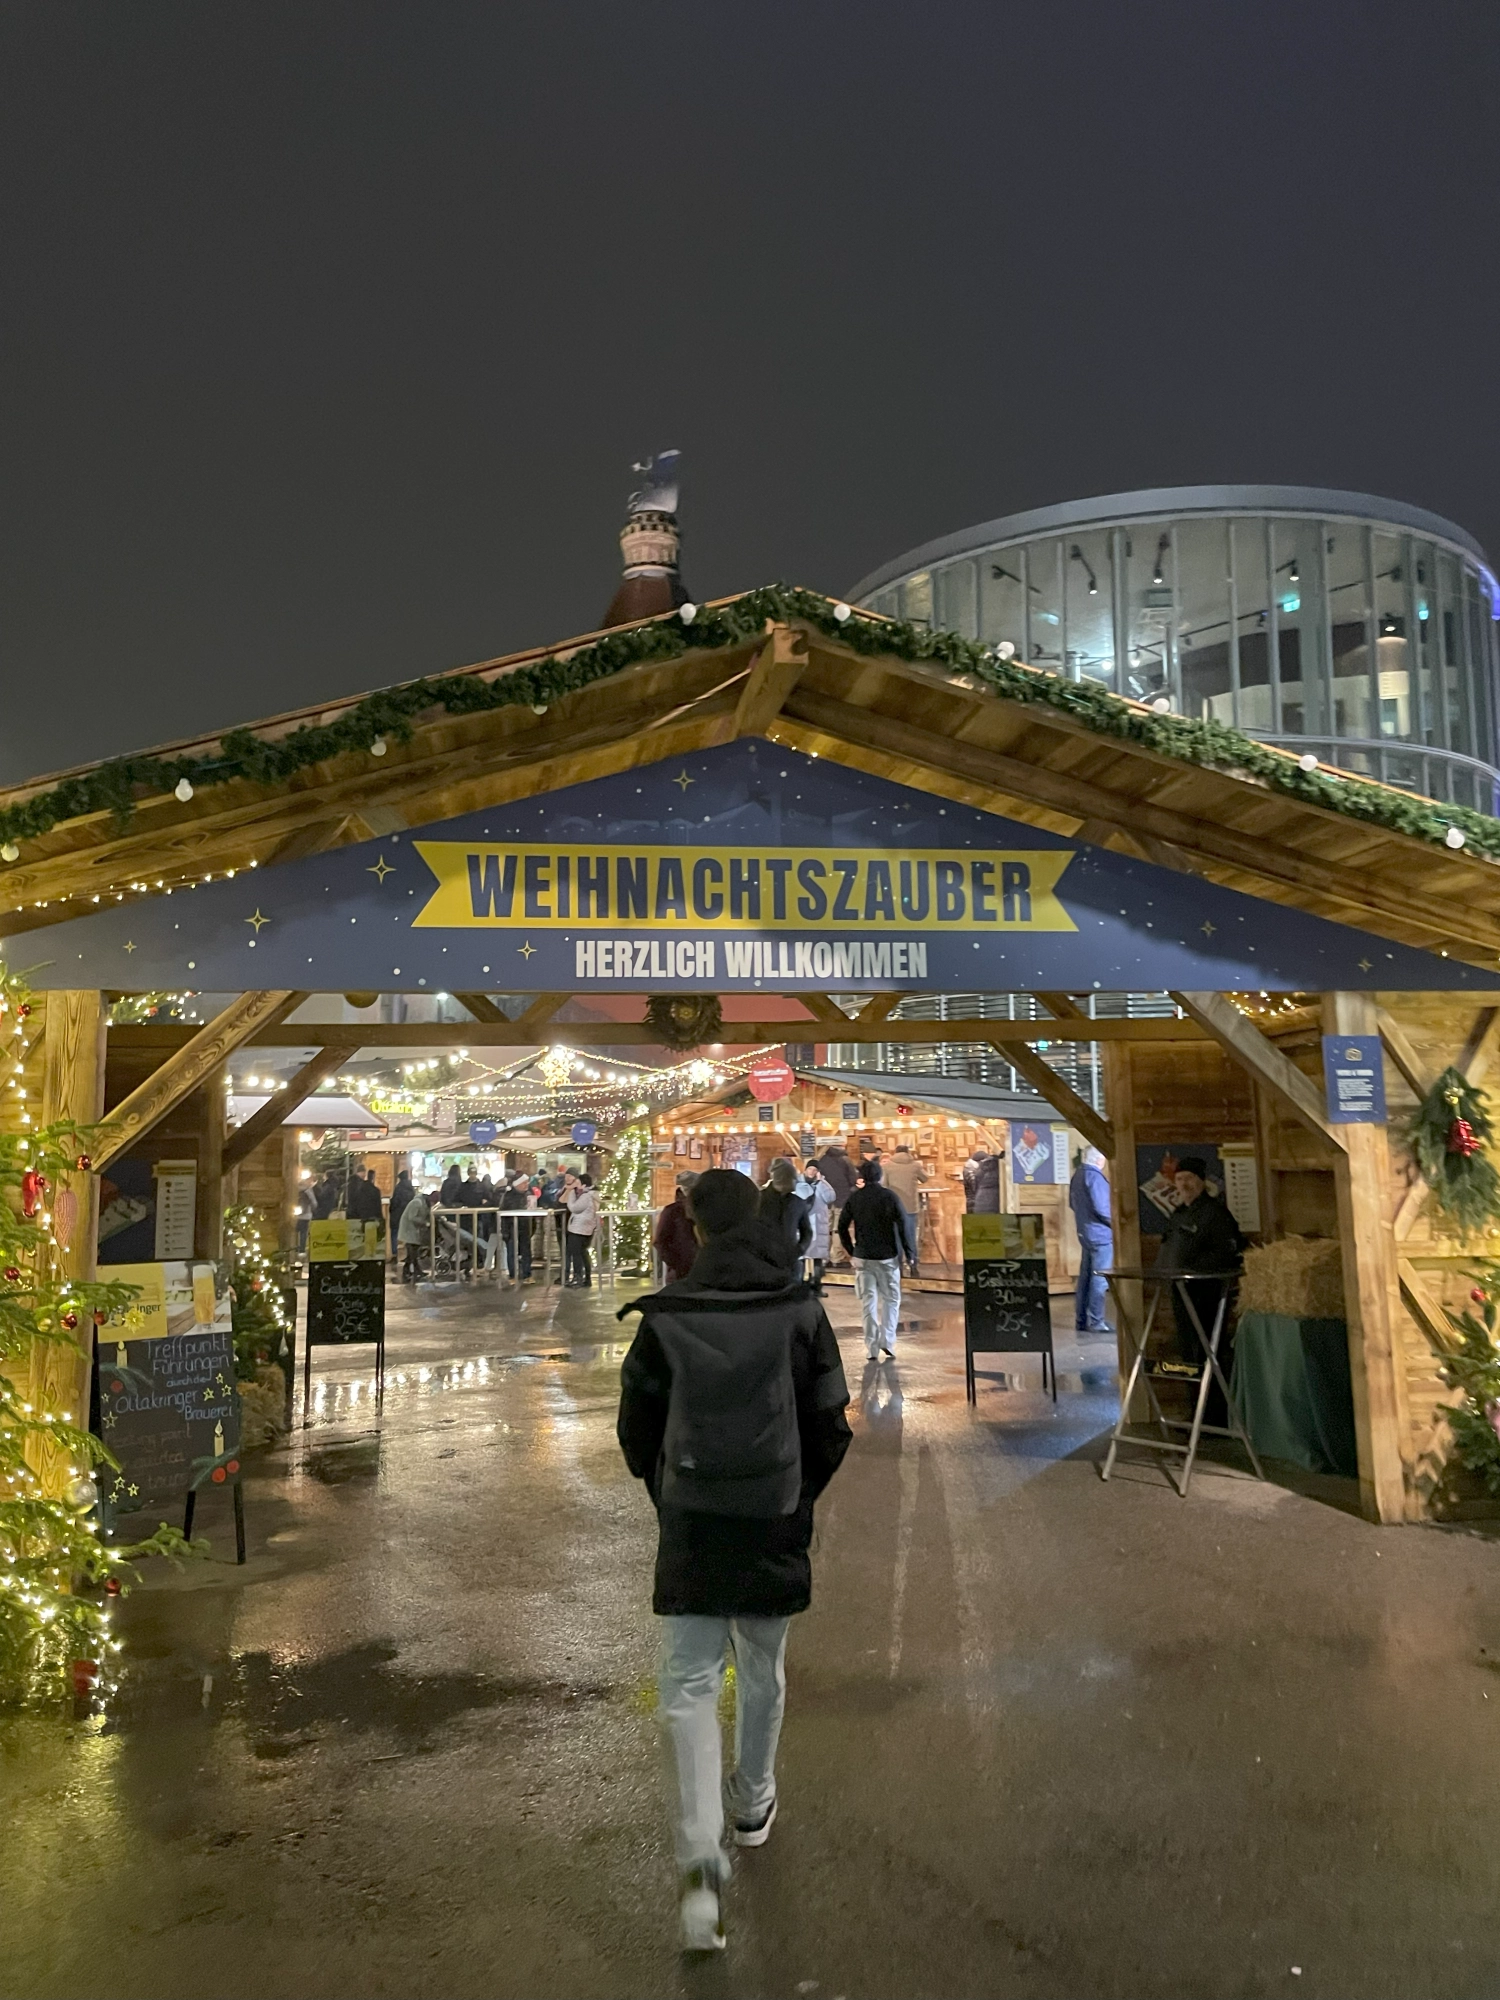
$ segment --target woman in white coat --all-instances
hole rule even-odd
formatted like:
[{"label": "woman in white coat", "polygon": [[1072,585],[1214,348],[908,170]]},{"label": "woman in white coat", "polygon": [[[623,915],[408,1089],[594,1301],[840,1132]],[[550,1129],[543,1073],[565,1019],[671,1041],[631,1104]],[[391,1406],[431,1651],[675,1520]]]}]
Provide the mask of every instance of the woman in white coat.
[{"label": "woman in white coat", "polygon": [[598,1204],[590,1176],[569,1174],[566,1184],[565,1204],[568,1212],[565,1236],[566,1258],[564,1286],[587,1288],[592,1285],[590,1247],[599,1222]]}]

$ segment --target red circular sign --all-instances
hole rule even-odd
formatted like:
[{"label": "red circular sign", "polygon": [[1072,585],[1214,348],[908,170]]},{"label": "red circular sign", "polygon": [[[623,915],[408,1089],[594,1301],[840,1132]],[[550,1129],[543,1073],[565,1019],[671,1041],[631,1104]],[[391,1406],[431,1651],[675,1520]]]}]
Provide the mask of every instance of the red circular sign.
[{"label": "red circular sign", "polygon": [[779,1055],[756,1060],[747,1071],[747,1081],[751,1094],[759,1103],[770,1103],[778,1101],[789,1095],[795,1085],[795,1075],[788,1063]]}]

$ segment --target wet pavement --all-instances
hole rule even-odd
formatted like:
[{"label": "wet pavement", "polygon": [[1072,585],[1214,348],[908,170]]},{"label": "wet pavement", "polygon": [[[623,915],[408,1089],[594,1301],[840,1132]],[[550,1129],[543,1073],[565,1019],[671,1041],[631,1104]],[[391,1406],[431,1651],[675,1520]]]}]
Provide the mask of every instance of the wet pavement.
[{"label": "wet pavement", "polygon": [[830,1295],[855,1396],[856,1442],[819,1515],[814,1608],[793,1626],[779,1821],[768,1847],[742,1857],[727,1903],[730,1951],[708,1964],[680,1960],[654,1722],[650,1512],[612,1437],[620,1338],[611,1295],[481,1291],[470,1300],[402,1303],[394,1315],[379,1421],[361,1351],[319,1372],[310,1427],[256,1462],[247,1490],[250,1562],[236,1571],[227,1502],[204,1506],[215,1558],[138,1590],[122,1611],[125,1677],[105,1721],[1,1725],[0,1992],[33,2000],[395,1996],[1035,1996],[1492,1995],[1500,1985],[1493,1856],[1500,1843],[1500,1549],[1473,1531],[1368,1528],[1333,1481],[1316,1497],[1208,1466],[1184,1503],[1151,1465],[1125,1466],[1107,1487],[1094,1469],[1113,1413],[1111,1342],[1064,1348],[1056,1408],[1030,1373],[983,1385],[968,1411],[956,1301],[913,1300],[895,1368],[866,1372],[848,1292]]}]

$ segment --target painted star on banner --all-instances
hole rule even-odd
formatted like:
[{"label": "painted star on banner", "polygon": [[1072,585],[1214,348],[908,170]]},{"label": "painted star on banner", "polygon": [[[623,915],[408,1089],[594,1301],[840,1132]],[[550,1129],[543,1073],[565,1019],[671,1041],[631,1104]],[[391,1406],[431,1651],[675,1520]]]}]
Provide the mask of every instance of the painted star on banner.
[{"label": "painted star on banner", "polygon": [[1368,973],[1372,968],[1373,962],[1367,958],[1363,958],[1358,962],[1360,971]]},{"label": "painted star on banner", "polygon": [[1215,934],[1216,928],[1211,921],[1205,920],[1200,929],[1203,935],[1210,938]]},{"label": "painted star on banner", "polygon": [[685,795],[686,790],[696,781],[684,769],[672,782],[678,786]]},{"label": "painted star on banner", "polygon": [[536,948],[531,946],[529,940],[521,946],[517,948],[520,955],[529,961],[529,957],[534,954]]},{"label": "painted star on banner", "polygon": [[123,950],[127,953],[133,953],[138,947],[134,941],[127,941],[123,946]]},{"label": "painted star on banner", "polygon": [[385,861],[383,855],[378,858],[377,863],[367,868],[366,872],[374,873],[382,885],[387,876],[396,872]]},{"label": "painted star on banner", "polygon": [[244,921],[252,926],[258,936],[259,929],[271,921],[257,907],[252,917],[247,917]]}]

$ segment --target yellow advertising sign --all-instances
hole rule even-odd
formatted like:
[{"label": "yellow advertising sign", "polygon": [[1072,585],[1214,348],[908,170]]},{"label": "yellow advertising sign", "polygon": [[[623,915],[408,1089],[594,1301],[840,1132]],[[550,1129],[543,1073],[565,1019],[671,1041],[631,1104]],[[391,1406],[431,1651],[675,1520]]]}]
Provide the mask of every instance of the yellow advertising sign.
[{"label": "yellow advertising sign", "polygon": [[1045,1219],[1036,1213],[1020,1215],[981,1213],[964,1215],[962,1219],[962,1247],[965,1260],[1036,1258],[1045,1257]]},{"label": "yellow advertising sign", "polygon": [[344,1262],[381,1258],[384,1253],[384,1224],[368,1219],[331,1218],[309,1222],[308,1262]]},{"label": "yellow advertising sign", "polygon": [[615,927],[635,923],[674,928],[763,929],[1071,932],[1077,928],[1055,893],[1073,854],[1071,850],[917,850],[766,848],[686,848],[657,845],[621,848],[417,840],[415,848],[438,880],[413,927],[472,928],[517,924],[545,928]]}]

